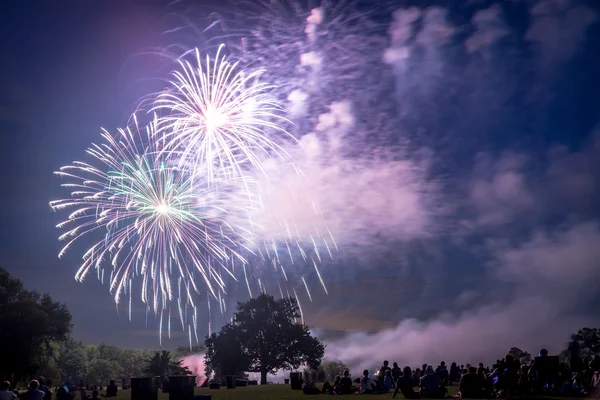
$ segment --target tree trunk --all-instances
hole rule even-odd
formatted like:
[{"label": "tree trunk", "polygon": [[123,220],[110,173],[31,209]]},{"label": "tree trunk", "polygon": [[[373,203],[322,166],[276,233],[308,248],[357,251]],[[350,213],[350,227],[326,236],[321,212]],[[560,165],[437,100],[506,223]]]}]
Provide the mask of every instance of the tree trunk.
[{"label": "tree trunk", "polygon": [[260,370],[261,376],[261,380],[260,384],[262,385],[266,385],[267,383],[267,370],[262,368],[261,367],[261,372]]}]

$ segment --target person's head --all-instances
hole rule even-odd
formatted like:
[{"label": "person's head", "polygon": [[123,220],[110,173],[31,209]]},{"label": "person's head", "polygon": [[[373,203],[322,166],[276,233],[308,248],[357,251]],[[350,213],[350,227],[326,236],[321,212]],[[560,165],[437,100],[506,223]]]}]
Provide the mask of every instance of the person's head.
[{"label": "person's head", "polygon": [[441,364],[440,364],[443,368],[446,364],[445,361],[441,361]]},{"label": "person's head", "polygon": [[365,369],[363,372],[363,376],[367,377],[369,374],[368,370]]},{"label": "person's head", "polygon": [[33,390],[38,389],[40,385],[38,380],[32,380],[31,382],[30,380],[29,386],[28,384],[29,389]]},{"label": "person's head", "polygon": [[475,367],[469,367],[468,370],[469,373],[472,374],[476,374],[477,371]]},{"label": "person's head", "polygon": [[548,356],[548,350],[544,349],[541,349],[539,353],[539,356],[542,357]]},{"label": "person's head", "polygon": [[347,370],[344,370],[343,375],[344,377],[348,377],[349,375],[349,370],[345,369]]},{"label": "person's head", "polygon": [[429,364],[426,368],[427,375],[428,374],[433,374],[434,372],[434,370],[432,366],[430,365]]},{"label": "person's head", "polygon": [[114,385],[115,383],[115,381],[114,380],[110,380],[109,383],[110,385]]},{"label": "person's head", "polygon": [[411,368],[409,366],[405,366],[403,370],[403,375],[406,376],[411,376],[412,374]]},{"label": "person's head", "polygon": [[427,366],[427,364],[423,364],[422,366],[422,370],[426,370]]},{"label": "person's head", "polygon": [[8,381],[4,381],[0,383],[0,390],[2,391],[6,391],[10,389],[10,382]]},{"label": "person's head", "polygon": [[383,363],[383,364],[386,368],[389,364],[389,361],[388,360],[384,360]]},{"label": "person's head", "polygon": [[395,368],[399,368],[399,367],[396,361],[395,363],[394,361],[393,366]]},{"label": "person's head", "polygon": [[42,376],[41,375],[38,379],[38,381],[40,385],[44,385],[46,382],[45,378]]},{"label": "person's head", "polygon": [[335,378],[335,382],[338,382],[342,379],[341,378],[338,374]]}]

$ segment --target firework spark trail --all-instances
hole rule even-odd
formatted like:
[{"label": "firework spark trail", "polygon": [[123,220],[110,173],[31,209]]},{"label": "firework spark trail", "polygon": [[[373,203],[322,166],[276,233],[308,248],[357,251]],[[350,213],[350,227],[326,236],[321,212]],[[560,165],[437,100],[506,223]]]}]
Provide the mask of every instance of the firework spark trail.
[{"label": "firework spark trail", "polygon": [[[260,82],[261,70],[249,73],[237,69],[237,63],[230,63],[222,52],[221,44],[213,61],[207,56],[204,64],[198,48],[179,58],[179,70],[173,72],[172,87],[157,96],[151,111],[161,114],[156,132],[165,142],[167,151],[178,151],[182,161],[207,167],[207,180],[212,181],[218,170],[223,169],[239,176],[245,175],[244,167],[250,166],[259,170],[263,170],[262,161],[264,156],[286,157],[286,152],[268,133],[273,132],[285,138],[293,138],[281,126],[283,119],[280,115],[281,108],[278,101],[269,95],[270,85]],[[190,61],[185,58],[190,54],[196,56]]]},{"label": "firework spark trail", "polygon": [[[160,151],[160,141],[155,141],[156,121],[149,125],[144,134],[136,125],[134,129],[122,129],[116,136],[103,131],[104,144],[92,146],[87,152],[98,162],[99,166],[77,161],[55,173],[72,181],[61,185],[72,190],[71,198],[53,201],[49,204],[53,210],[75,209],[56,227],[68,229],[59,239],[69,241],[58,254],[61,258],[74,243],[83,237],[98,234],[100,239],[85,252],[75,279],[82,281],[92,268],[96,268],[100,276],[104,276],[105,261],[109,261],[111,268],[110,289],[117,305],[123,292],[132,291],[132,278],[141,274],[142,284],[141,298],[146,303],[151,303],[155,313],[162,312],[177,295],[171,288],[179,280],[179,297],[183,294],[185,305],[194,309],[194,326],[196,310],[192,294],[199,291],[196,281],[197,274],[215,298],[226,289],[221,273],[235,277],[230,266],[233,262],[246,263],[245,255],[252,251],[239,241],[244,231],[234,232],[230,216],[226,222],[222,217],[238,206],[231,198],[224,199],[215,175],[210,184],[169,162]],[[182,326],[184,322],[180,297],[178,303]],[[243,243],[252,243],[247,237]]]}]

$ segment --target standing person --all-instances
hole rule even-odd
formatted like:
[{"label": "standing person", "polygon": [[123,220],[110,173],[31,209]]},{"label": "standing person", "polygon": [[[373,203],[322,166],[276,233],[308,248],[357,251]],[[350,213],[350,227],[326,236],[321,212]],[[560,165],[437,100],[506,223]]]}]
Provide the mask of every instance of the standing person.
[{"label": "standing person", "polygon": [[8,381],[4,381],[0,383],[0,400],[13,400],[17,397],[15,393],[11,391],[10,390],[10,382]]},{"label": "standing person", "polygon": [[66,384],[64,385],[59,387],[56,392],[56,400],[72,400],[71,393],[70,395],[69,390]]},{"label": "standing person", "polygon": [[39,390],[45,393],[44,400],[51,400],[52,398],[52,394],[49,388],[45,385],[46,381],[44,377],[42,376],[41,375],[38,379],[39,383],[40,383]]},{"label": "standing person", "polygon": [[392,377],[395,383],[399,379],[402,374],[402,370],[401,369],[396,362],[393,363],[393,367],[391,370]]},{"label": "standing person", "polygon": [[39,386],[40,386],[39,382],[37,380],[33,380],[29,383],[28,388],[29,390],[25,393],[24,394],[22,398],[25,400],[44,400],[45,393],[44,392],[39,390]]},{"label": "standing person", "polygon": [[117,395],[118,389],[116,385],[114,380],[110,380],[106,390],[106,396],[104,397],[116,397]]}]

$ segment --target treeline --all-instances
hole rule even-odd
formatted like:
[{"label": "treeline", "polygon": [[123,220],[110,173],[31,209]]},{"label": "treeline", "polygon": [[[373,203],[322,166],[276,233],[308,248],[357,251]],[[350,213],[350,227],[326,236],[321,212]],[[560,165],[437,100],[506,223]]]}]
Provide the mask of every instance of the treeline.
[{"label": "treeline", "polygon": [[118,347],[106,344],[94,345],[85,345],[80,341],[69,339],[59,345],[53,354],[50,354],[45,365],[39,370],[40,374],[49,379],[62,381],[66,380],[81,381],[105,385],[112,379],[119,381],[124,378],[144,376],[149,375],[156,376],[167,375],[169,371],[161,371],[159,366],[165,362],[158,361],[167,358],[166,365],[170,368],[177,368],[173,365],[186,355],[198,353],[203,351],[203,347],[195,346],[191,351],[189,347],[181,347],[173,352],[158,352],[154,350],[142,350]]},{"label": "treeline", "polygon": [[14,277],[5,270],[0,267],[0,379],[7,379],[14,383],[24,382],[33,377],[42,376],[56,384],[68,381],[81,381],[105,385],[112,379],[119,379],[150,374],[160,376],[171,371],[185,372],[177,361],[182,357],[204,351],[203,347],[187,348],[180,348],[172,353],[122,348],[105,344],[95,345],[85,345],[81,342],[71,338],[71,315],[66,305],[56,302],[48,295],[44,295],[24,289],[22,282]]}]

